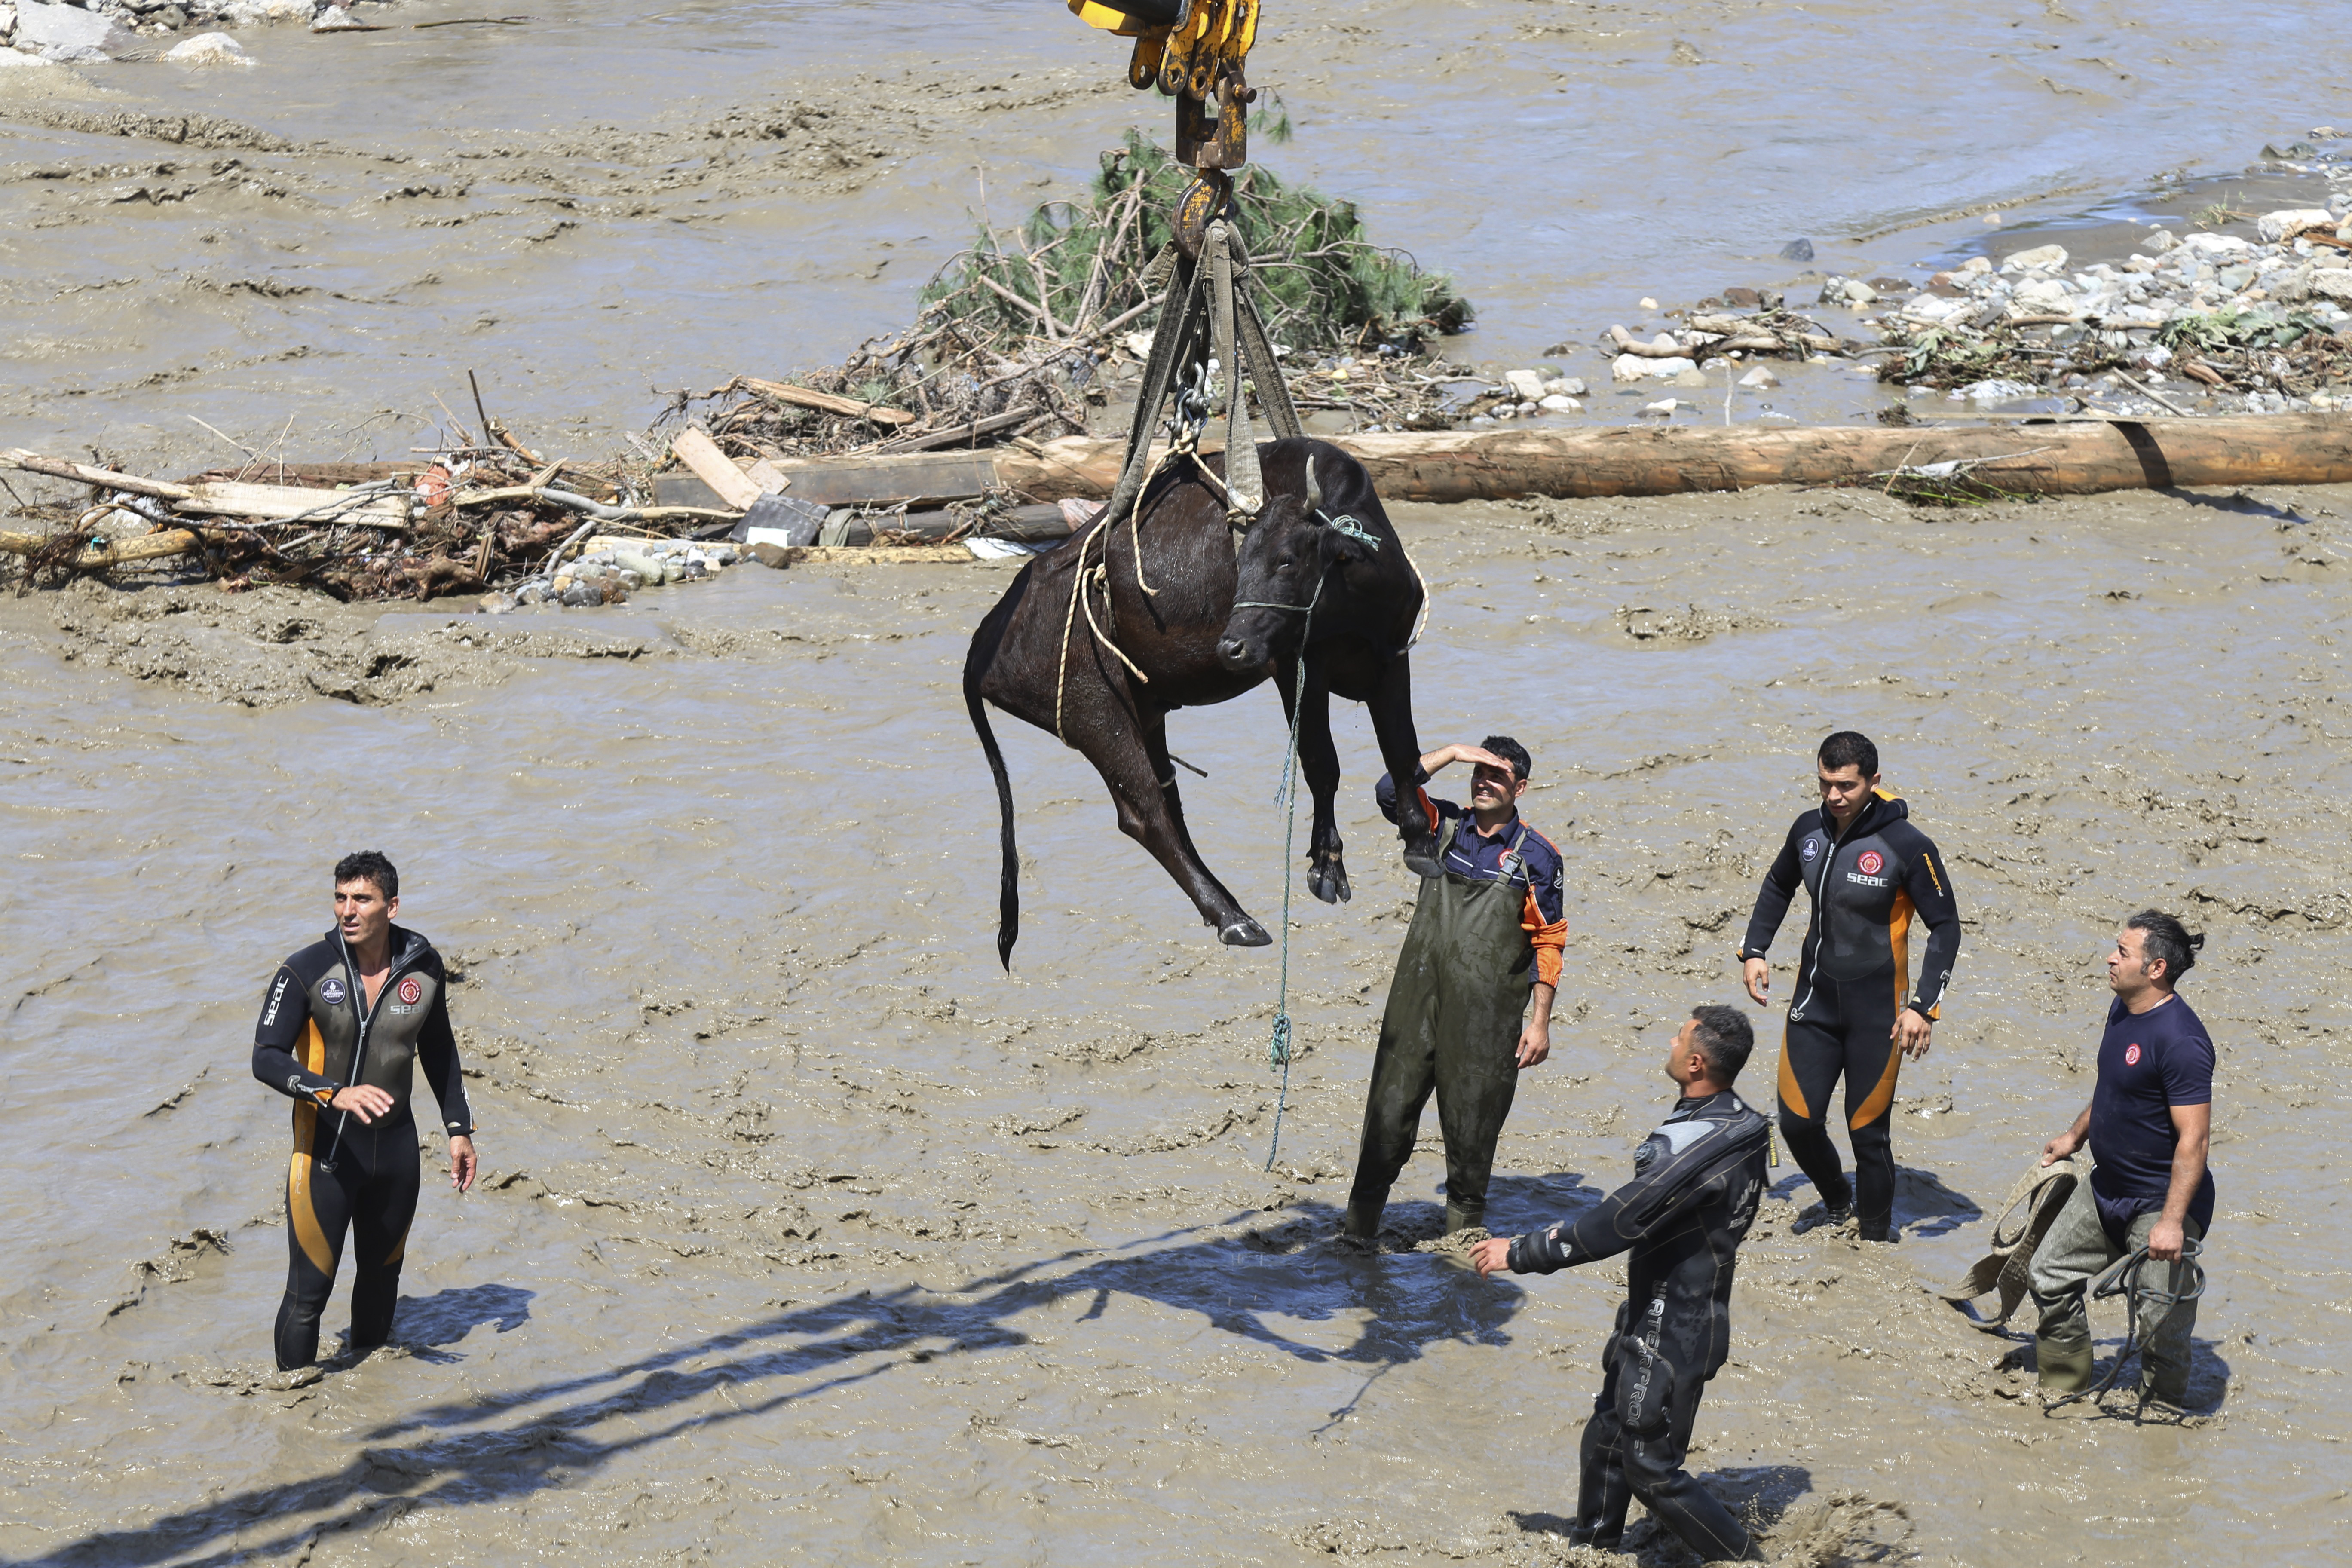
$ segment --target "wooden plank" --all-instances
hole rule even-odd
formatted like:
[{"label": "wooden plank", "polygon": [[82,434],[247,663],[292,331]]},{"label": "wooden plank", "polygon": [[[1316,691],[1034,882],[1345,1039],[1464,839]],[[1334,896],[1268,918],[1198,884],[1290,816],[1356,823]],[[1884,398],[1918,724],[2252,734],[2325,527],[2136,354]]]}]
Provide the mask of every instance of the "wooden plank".
[{"label": "wooden plank", "polygon": [[689,427],[676,437],[671,444],[672,453],[709,486],[724,506],[735,510],[746,510],[762,492],[759,485],[727,458],[707,433]]},{"label": "wooden plank", "polygon": [[222,515],[276,520],[314,511],[321,521],[361,522],[374,526],[406,526],[411,498],[404,492],[379,493],[337,504],[341,492],[313,488],[249,484],[232,481],[209,481],[188,488],[189,494],[173,503],[178,510],[204,515]]},{"label": "wooden plank", "polygon": [[787,384],[747,376],[740,379],[743,385],[765,396],[780,402],[893,426],[910,424],[918,417],[911,412],[854,400]]}]

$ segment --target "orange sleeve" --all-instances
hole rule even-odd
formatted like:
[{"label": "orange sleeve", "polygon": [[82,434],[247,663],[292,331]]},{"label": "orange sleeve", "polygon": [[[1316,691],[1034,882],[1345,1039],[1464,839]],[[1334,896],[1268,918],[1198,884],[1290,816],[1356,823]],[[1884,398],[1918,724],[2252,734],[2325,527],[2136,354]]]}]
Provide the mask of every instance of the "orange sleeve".
[{"label": "orange sleeve", "polygon": [[1559,921],[1549,922],[1545,921],[1533,891],[1529,889],[1525,896],[1521,924],[1529,936],[1535,957],[1535,981],[1558,987],[1562,971],[1564,949],[1568,931],[1568,922],[1564,915]]}]

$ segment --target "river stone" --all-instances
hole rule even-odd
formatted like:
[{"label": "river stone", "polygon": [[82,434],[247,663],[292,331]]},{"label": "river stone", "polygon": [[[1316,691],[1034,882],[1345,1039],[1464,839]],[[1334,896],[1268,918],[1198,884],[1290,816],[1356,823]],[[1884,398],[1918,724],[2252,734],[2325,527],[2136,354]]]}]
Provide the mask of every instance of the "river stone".
[{"label": "river stone", "polygon": [[2030,270],[2055,270],[2064,268],[2069,259],[2068,252],[2062,246],[2052,244],[2011,253],[2000,264],[2000,270],[2005,273]]},{"label": "river stone", "polygon": [[2306,230],[2319,229],[2333,233],[2337,222],[2336,217],[2326,209],[2280,209],[2262,216],[2257,221],[2257,231],[2263,243],[2275,244],[2291,239]]},{"label": "river stone", "polygon": [[2352,268],[2315,269],[2311,274],[2305,287],[2306,298],[2323,299],[2340,304],[2352,304]]},{"label": "river stone", "polygon": [[1612,381],[1620,383],[1640,382],[1647,375],[1649,362],[1641,356],[1625,353],[1612,359],[1611,366]]},{"label": "river stone", "polygon": [[1547,394],[1581,399],[1589,394],[1589,387],[1581,377],[1560,377],[1544,383],[1544,389]]},{"label": "river stone", "polygon": [[1556,393],[1548,395],[1539,401],[1538,406],[1544,411],[1553,413],[1580,413],[1583,411],[1581,403],[1572,396]]},{"label": "river stone", "polygon": [[1709,377],[1694,364],[1692,367],[1676,373],[1671,379],[1673,384],[1685,387],[1703,388],[1711,384]]},{"label": "river stone", "polygon": [[189,67],[233,66],[250,67],[256,63],[248,53],[228,34],[215,31],[197,35],[176,45],[163,55],[164,62]]},{"label": "river stone", "polygon": [[65,4],[48,4],[42,0],[18,0],[16,26],[12,41],[17,48],[62,52],[49,57],[57,59],[75,51],[93,51],[106,58],[138,47],[136,37],[104,16]]},{"label": "river stone", "polygon": [[1522,403],[1537,403],[1545,395],[1542,377],[1532,369],[1515,369],[1507,372],[1503,379]]},{"label": "river stone", "polygon": [[21,68],[54,68],[55,63],[36,54],[21,53],[10,48],[0,47],[0,71]]},{"label": "river stone", "polygon": [[1738,384],[1742,387],[1759,390],[1776,387],[1780,384],[1779,378],[1769,369],[1759,365],[1750,370],[1740,378]]},{"label": "river stone", "polygon": [[2020,287],[2011,295],[2011,309],[2017,315],[2068,313],[2071,309],[2069,291],[2063,283],[2054,279],[2032,281]]}]

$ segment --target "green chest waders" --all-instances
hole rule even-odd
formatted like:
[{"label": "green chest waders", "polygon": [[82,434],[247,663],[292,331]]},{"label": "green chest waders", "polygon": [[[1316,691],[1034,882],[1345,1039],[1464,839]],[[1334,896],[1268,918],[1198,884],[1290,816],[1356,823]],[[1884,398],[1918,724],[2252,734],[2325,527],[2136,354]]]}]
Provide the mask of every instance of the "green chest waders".
[{"label": "green chest waders", "polygon": [[[1423,1110],[1434,1091],[1447,1160],[1446,1232],[1483,1226],[1494,1152],[1516,1091],[1517,1043],[1528,998],[1533,947],[1522,922],[1526,894],[1521,853],[1527,828],[1520,824],[1494,880],[1452,872],[1423,879],[1414,915],[1398,962],[1383,1018],[1369,1091],[1360,1152],[1345,1224],[1349,1235],[1375,1236],[1391,1187],[1413,1151]],[[1451,845],[1457,820],[1450,817],[1439,825],[1439,842]]]}]

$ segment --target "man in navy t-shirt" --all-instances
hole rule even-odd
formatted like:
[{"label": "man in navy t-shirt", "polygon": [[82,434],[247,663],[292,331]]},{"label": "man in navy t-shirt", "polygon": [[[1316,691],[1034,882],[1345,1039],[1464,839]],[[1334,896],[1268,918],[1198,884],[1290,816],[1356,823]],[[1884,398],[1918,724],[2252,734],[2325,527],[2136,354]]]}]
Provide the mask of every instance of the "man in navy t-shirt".
[{"label": "man in navy t-shirt", "polygon": [[[2034,1253],[2030,1286],[2041,1313],[2036,1349],[2042,1386],[2072,1393],[2090,1386],[2094,1355],[2084,1297],[2089,1282],[2118,1259],[2145,1247],[2150,1259],[2139,1275],[2143,1285],[2168,1296],[2182,1289],[2188,1272],[2179,1265],[2186,1238],[2202,1239],[2211,1220],[2216,1188],[2207,1163],[2215,1052],[2205,1026],[2174,988],[2204,941],[2168,914],[2146,910],[2129,918],[2106,962],[2115,996],[2100,1047],[2094,1100],[2070,1130],[2044,1146],[2043,1164],[2072,1155],[2088,1142],[2095,1164],[2090,1182],[2078,1185]],[[2179,1405],[2187,1392],[2194,1300],[2144,1302],[2134,1332],[2141,1347],[2140,1394]]]}]

